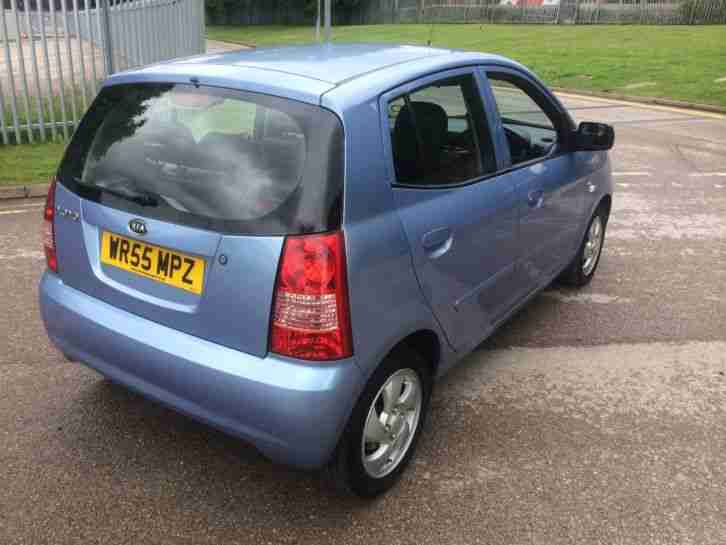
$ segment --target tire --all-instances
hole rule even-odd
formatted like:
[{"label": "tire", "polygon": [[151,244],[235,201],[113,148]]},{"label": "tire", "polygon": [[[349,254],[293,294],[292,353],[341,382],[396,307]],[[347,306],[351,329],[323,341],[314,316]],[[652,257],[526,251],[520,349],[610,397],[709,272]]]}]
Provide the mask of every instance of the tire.
[{"label": "tire", "polygon": [[[559,277],[559,281],[563,284],[578,288],[588,285],[593,278],[599,264],[605,239],[605,234],[608,218],[607,207],[601,204],[595,212],[589,223],[586,231],[576,256]],[[593,230],[598,221],[601,229],[596,249],[589,245],[593,238]],[[587,262],[590,257],[591,261]]]},{"label": "tire", "polygon": [[[389,490],[398,480],[412,459],[428,411],[432,385],[431,371],[422,357],[410,349],[400,348],[387,357],[373,374],[360,397],[354,409],[328,469],[328,478],[337,490],[364,498],[373,498]],[[376,419],[380,425],[371,425],[368,436],[376,436],[377,430],[381,433],[386,433],[386,440],[391,442],[390,448],[384,443],[364,441],[364,432],[370,417],[373,424]],[[418,389],[420,405],[411,397]],[[389,463],[379,463],[390,455],[392,459]],[[387,404],[395,408],[390,413],[386,413]],[[405,410],[409,405],[415,405],[419,409]],[[400,388],[395,392],[399,380],[403,381]],[[389,423],[391,430],[386,429],[383,423]],[[416,411],[418,416],[411,417]],[[401,450],[396,449],[397,443]],[[396,408],[401,412],[395,413]]]}]

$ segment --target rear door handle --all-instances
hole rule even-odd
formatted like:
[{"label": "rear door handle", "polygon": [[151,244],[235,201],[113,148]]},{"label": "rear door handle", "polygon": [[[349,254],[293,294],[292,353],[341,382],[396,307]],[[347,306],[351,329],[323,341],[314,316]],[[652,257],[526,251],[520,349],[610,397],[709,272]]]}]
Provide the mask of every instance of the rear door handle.
[{"label": "rear door handle", "polygon": [[527,196],[528,203],[530,207],[538,208],[542,206],[544,202],[544,190],[540,189],[538,190],[534,190],[529,192]]},{"label": "rear door handle", "polygon": [[451,229],[447,227],[442,227],[430,231],[424,234],[421,241],[424,250],[429,257],[437,258],[445,254],[451,248],[453,241],[453,234]]}]

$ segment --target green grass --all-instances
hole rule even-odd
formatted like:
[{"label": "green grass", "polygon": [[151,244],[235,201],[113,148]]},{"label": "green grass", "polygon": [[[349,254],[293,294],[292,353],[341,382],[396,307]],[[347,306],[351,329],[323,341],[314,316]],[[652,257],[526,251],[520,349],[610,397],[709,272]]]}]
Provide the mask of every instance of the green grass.
[{"label": "green grass", "polygon": [[[515,59],[531,68],[550,85],[569,89],[668,98],[726,107],[726,82],[715,83],[716,79],[726,77],[726,26],[677,26],[595,25],[589,26],[442,24],[436,25],[384,25],[334,27],[333,41],[386,42],[425,44],[433,34],[433,45],[500,54]],[[313,29],[306,27],[258,26],[234,27],[210,26],[206,30],[210,39],[262,46],[271,45],[309,43],[315,39]]]},{"label": "green grass", "polygon": [[[0,145],[0,186],[46,183],[56,171],[66,145],[62,137],[62,131],[58,129],[54,139],[52,130],[46,129],[47,138],[54,141],[42,142],[39,129],[33,131],[35,143],[29,145],[26,129],[20,129],[20,144]],[[52,103],[56,121],[70,120],[72,116],[71,100],[75,99],[79,117],[85,110],[80,91],[67,87],[65,94],[65,114],[64,116],[59,96],[54,96]],[[13,119],[7,97],[5,111],[0,113],[4,118],[12,142],[14,138]],[[18,96],[17,106],[18,123],[22,126],[27,124],[28,116],[23,98]],[[37,123],[39,119],[35,97],[29,97],[30,117],[33,123]],[[41,102],[44,119],[47,123],[50,119],[47,100],[44,96]],[[68,133],[72,134],[74,128],[68,127]],[[89,100],[93,97],[89,89]]]},{"label": "green grass", "polygon": [[55,173],[65,147],[65,142],[47,142],[42,143],[15,145],[0,145],[0,186],[19,185],[31,183],[46,183]]}]

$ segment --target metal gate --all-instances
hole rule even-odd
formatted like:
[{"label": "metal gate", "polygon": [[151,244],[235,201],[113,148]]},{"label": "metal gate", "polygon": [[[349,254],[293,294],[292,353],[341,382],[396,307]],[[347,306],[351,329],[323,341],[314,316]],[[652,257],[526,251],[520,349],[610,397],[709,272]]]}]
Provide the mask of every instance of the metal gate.
[{"label": "metal gate", "polygon": [[44,141],[58,137],[67,138],[95,96],[102,81],[112,73],[163,60],[200,53],[205,50],[203,0],[0,0],[0,140],[3,144]]}]

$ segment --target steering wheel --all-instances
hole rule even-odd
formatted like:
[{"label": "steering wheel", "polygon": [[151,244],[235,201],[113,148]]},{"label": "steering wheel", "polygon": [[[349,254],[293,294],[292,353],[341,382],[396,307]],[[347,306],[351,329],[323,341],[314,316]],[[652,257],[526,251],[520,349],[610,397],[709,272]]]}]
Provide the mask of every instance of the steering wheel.
[{"label": "steering wheel", "polygon": [[519,162],[528,159],[532,148],[532,139],[529,133],[516,131],[507,127],[503,128],[509,143],[512,162]]}]

